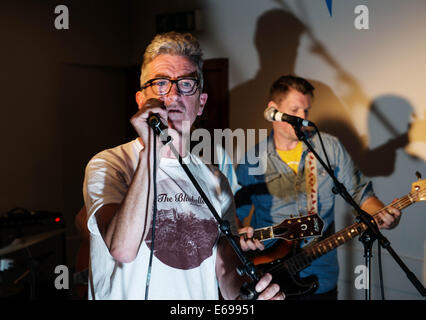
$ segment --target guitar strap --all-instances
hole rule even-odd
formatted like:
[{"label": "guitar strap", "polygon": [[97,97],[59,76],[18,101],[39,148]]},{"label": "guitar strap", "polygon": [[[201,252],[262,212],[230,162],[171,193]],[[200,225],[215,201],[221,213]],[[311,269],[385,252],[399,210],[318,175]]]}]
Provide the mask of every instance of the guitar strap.
[{"label": "guitar strap", "polygon": [[[308,152],[307,156],[305,160],[306,182],[307,204],[307,210],[308,214],[314,214],[318,213],[318,194],[317,163],[314,156],[312,152]],[[309,243],[306,247],[312,246],[318,242],[334,234],[334,220],[323,233],[320,237],[318,237],[311,241]]]},{"label": "guitar strap", "polygon": [[318,189],[317,168],[317,164],[314,156],[312,152],[308,152],[305,161],[306,183],[307,205],[307,211],[308,215],[313,214],[318,214]]}]

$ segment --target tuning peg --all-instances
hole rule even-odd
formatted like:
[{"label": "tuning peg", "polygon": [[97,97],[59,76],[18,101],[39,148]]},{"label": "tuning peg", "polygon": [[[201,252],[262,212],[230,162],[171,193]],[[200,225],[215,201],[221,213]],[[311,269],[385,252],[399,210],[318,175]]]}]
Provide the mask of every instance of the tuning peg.
[{"label": "tuning peg", "polygon": [[421,180],[422,176],[420,172],[418,171],[417,170],[415,174],[418,180]]}]

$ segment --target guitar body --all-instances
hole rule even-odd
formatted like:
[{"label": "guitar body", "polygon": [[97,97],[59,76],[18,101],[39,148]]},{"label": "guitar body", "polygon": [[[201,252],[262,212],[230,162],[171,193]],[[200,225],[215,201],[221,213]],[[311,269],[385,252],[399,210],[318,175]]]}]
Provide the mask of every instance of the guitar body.
[{"label": "guitar body", "polygon": [[295,274],[291,273],[288,269],[284,268],[280,268],[274,272],[274,267],[280,265],[281,267],[284,261],[291,258],[294,254],[291,254],[286,257],[278,259],[268,263],[257,265],[255,266],[262,272],[268,272],[272,274],[275,283],[279,284],[281,289],[285,294],[287,299],[294,299],[300,297],[306,296],[312,294],[317,290],[319,285],[317,277],[314,275],[309,276],[304,278],[300,278],[299,273]]},{"label": "guitar body", "polygon": [[[318,234],[323,227],[320,218],[313,217],[311,222],[308,216],[295,219],[287,219],[277,226],[269,227],[276,230],[283,229],[281,233],[284,237],[289,236],[291,240],[281,240],[266,250],[258,252],[256,256],[251,259],[258,269],[263,273],[271,273],[273,277],[273,281],[279,284],[287,299],[293,299],[311,294],[315,292],[319,286],[317,278],[314,276],[300,278],[299,272],[309,266],[312,261],[327,253],[357,236],[367,229],[367,226],[361,222],[357,222],[318,242],[313,242],[309,245],[301,249],[294,240],[306,237],[308,229],[310,237],[312,232]],[[401,210],[418,201],[426,201],[426,180],[420,180],[413,183],[411,193],[382,208],[372,215],[372,217],[391,207]],[[262,233],[261,231],[268,228],[261,228],[258,233],[261,237],[256,238],[262,241],[267,238],[272,238],[271,232]],[[419,180],[420,174],[416,173]]]},{"label": "guitar body", "polygon": [[282,289],[286,296],[286,300],[295,300],[298,298],[304,297],[313,294],[317,290],[319,285],[317,277],[313,275],[304,278],[300,278],[297,274],[297,276],[293,276],[289,273],[284,274],[286,275],[282,274],[278,278],[278,283]]},{"label": "guitar body", "polygon": [[[259,270],[263,273],[268,272],[273,275],[273,282],[279,284],[281,289],[285,294],[287,299],[293,299],[309,295],[315,292],[319,286],[317,277],[313,275],[304,278],[300,278],[298,273],[296,274],[291,273],[288,269],[280,267],[285,263],[285,261],[292,258],[296,254],[301,251],[298,247],[298,241],[279,240],[279,241],[269,248],[262,251],[257,255],[251,258],[252,261]],[[274,266],[281,266],[274,272]]]},{"label": "guitar body", "polygon": [[295,241],[282,240],[280,239],[274,244],[269,248],[262,251],[257,252],[251,257],[251,261],[256,265],[267,264],[273,261],[287,256],[296,250],[295,246],[296,246],[297,242]]}]

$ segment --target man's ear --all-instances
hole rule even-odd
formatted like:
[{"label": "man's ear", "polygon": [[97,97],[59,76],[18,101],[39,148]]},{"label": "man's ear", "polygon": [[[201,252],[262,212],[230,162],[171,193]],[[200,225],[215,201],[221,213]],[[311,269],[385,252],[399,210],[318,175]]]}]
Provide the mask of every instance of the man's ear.
[{"label": "man's ear", "polygon": [[198,116],[202,115],[206,102],[207,104],[208,94],[206,93],[201,93],[199,98],[200,100],[200,106],[197,114]]},{"label": "man's ear", "polygon": [[145,97],[142,91],[137,91],[135,95],[135,99],[138,106],[138,109],[141,109],[142,105],[143,106],[145,102]]},{"label": "man's ear", "polygon": [[272,107],[276,108],[277,110],[278,108],[278,107],[276,103],[272,100],[271,99],[268,103],[267,108]]}]

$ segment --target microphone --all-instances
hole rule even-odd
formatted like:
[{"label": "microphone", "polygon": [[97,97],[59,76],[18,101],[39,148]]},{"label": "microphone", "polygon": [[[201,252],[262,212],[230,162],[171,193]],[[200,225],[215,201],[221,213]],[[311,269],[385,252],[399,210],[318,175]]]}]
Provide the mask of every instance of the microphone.
[{"label": "microphone", "polygon": [[162,123],[158,114],[153,113],[149,116],[147,120],[148,124],[153,130],[156,134],[160,136],[160,138],[163,142],[165,144],[169,143],[173,139],[167,134],[166,130],[167,132],[168,127]]},{"label": "microphone", "polygon": [[279,112],[277,109],[271,106],[264,111],[264,116],[267,121],[282,121],[287,122],[292,125],[295,126],[299,127],[304,126],[314,126],[314,124],[313,123],[309,121],[296,116],[288,115],[289,114]]}]

